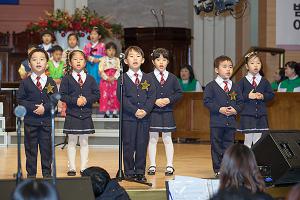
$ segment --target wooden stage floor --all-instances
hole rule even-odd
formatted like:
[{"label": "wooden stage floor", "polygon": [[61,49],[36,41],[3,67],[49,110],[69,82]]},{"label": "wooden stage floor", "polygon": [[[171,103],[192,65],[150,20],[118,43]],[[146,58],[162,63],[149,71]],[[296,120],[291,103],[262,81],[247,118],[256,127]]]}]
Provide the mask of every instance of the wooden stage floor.
[{"label": "wooden stage floor", "polygon": [[[210,149],[210,145],[206,144],[174,144],[174,148],[175,152],[174,159],[175,175],[188,176],[203,178],[213,178],[214,174],[212,168]],[[158,145],[157,158],[157,172],[155,176],[147,176],[149,182],[153,183],[153,187],[149,187],[141,184],[123,181],[121,184],[126,190],[137,191],[165,191],[165,181],[175,178],[173,177],[166,177],[164,173],[166,161],[163,143],[161,141]],[[102,167],[108,171],[111,177],[115,177],[118,167],[118,148],[90,148],[89,161],[89,166],[98,166]],[[13,175],[17,170],[17,147],[0,147],[0,179],[14,179]],[[67,149],[61,150],[61,147],[56,147],[57,177],[67,177],[66,173],[67,171]],[[276,188],[270,188],[266,191],[274,197],[284,197],[290,188]],[[22,172],[26,177],[25,162],[25,156],[23,146],[21,154],[22,158]],[[79,148],[77,148],[77,158],[76,162],[77,166],[80,166],[80,155]],[[38,158],[38,172],[37,176],[41,178],[40,162],[40,158]],[[77,170],[77,175],[79,178],[79,167]],[[148,198],[152,200],[157,198]]]},{"label": "wooden stage floor", "polygon": [[[174,160],[175,174],[179,175],[188,176],[207,178],[213,177],[210,152],[210,145],[196,144],[174,144],[174,152],[175,150]],[[115,177],[118,167],[118,148],[90,148],[89,157],[89,166],[98,166],[102,167],[108,171],[111,177]],[[17,147],[0,147],[0,179],[12,179],[17,170]],[[153,183],[152,189],[165,189],[165,181],[174,178],[172,177],[166,177],[164,173],[166,162],[163,143],[158,143],[157,160],[157,172],[155,176],[147,176],[149,182]],[[57,177],[67,177],[67,149],[61,150],[60,147],[56,147]],[[121,183],[126,189],[146,189],[149,187],[138,184],[126,182],[125,181]],[[25,157],[24,148],[22,147],[21,157],[22,155],[22,170],[23,176],[26,176],[25,163]],[[76,163],[78,167],[80,167],[80,148],[77,148],[77,158]],[[38,161],[38,172],[37,176],[41,178],[40,155]],[[79,168],[77,170],[77,176],[79,176]]]}]

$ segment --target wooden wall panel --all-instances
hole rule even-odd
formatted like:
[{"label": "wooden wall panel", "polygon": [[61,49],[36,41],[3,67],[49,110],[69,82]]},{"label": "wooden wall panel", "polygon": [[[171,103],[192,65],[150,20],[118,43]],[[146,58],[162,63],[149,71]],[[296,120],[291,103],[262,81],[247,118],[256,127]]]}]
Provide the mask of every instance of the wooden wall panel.
[{"label": "wooden wall panel", "polygon": [[[197,138],[203,141],[209,141],[210,137],[209,118],[210,118],[208,109],[203,105],[203,93],[184,93],[182,100],[176,104],[174,111],[175,118],[177,130],[172,136],[174,138]],[[300,130],[300,93],[276,93],[275,97],[268,105],[268,115],[269,125],[270,129],[275,130]],[[235,139],[243,139],[243,135],[237,134]]]},{"label": "wooden wall panel", "polygon": [[0,32],[7,32],[5,31],[14,32],[12,31],[20,32],[24,31],[26,29],[26,25],[31,21],[37,21],[39,17],[44,16],[45,14],[45,10],[52,11],[54,6],[53,0],[44,0],[40,1],[36,0],[20,0],[19,5],[1,5],[0,8]]}]

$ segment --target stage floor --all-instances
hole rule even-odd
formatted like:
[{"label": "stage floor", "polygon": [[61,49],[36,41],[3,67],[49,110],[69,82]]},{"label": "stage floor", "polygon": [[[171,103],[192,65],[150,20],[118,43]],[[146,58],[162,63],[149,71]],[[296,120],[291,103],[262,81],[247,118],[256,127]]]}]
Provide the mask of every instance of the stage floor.
[{"label": "stage floor", "polygon": [[[174,161],[175,173],[176,175],[197,177],[202,178],[214,178],[214,174],[212,168],[210,149],[210,144],[174,144],[174,152],[175,150]],[[164,173],[166,162],[163,143],[161,141],[158,145],[157,158],[157,172],[155,176],[147,176],[149,182],[153,183],[153,187],[149,187],[141,184],[123,181],[121,184],[127,191],[130,191],[133,199],[140,199],[142,197],[146,197],[142,199],[157,199],[157,196],[165,198],[165,181],[172,179],[175,177],[166,177]],[[102,167],[108,171],[111,177],[115,177],[118,167],[118,148],[90,148],[89,161],[89,166],[98,166]],[[14,179],[13,175],[17,170],[17,147],[0,147],[0,179]],[[60,146],[56,148],[57,177],[67,177],[67,149],[61,150]],[[274,197],[284,197],[290,188],[285,187],[281,188],[274,187],[266,189],[268,190],[266,191]],[[22,155],[22,173],[26,176],[24,147],[22,147],[21,157]],[[77,166],[80,166],[80,149],[77,147],[77,158],[76,162]],[[38,172],[37,176],[41,178],[40,159],[38,157]],[[79,177],[79,167],[77,170],[77,177]],[[152,193],[145,193],[145,191],[152,191]]]},{"label": "stage floor", "polygon": [[[174,158],[175,175],[191,176],[195,177],[210,178],[214,176],[212,169],[210,150],[210,145],[196,144],[174,144],[174,149],[175,153]],[[89,157],[89,166],[99,166],[104,168],[110,173],[111,177],[115,177],[118,167],[118,148],[90,148]],[[13,178],[13,174],[17,172],[17,147],[0,147],[0,179]],[[163,143],[161,141],[158,145],[157,156],[157,172],[155,176],[147,176],[149,182],[153,183],[152,189],[165,189],[165,181],[174,178],[172,177],[166,177],[164,173],[166,162],[164,147]],[[61,150],[60,146],[56,148],[57,177],[67,177],[67,149]],[[127,189],[147,189],[148,186],[123,181],[121,184]],[[25,157],[24,148],[22,147],[21,157],[22,155],[22,170],[23,176],[26,176],[25,163]],[[78,146],[77,151],[77,158],[76,163],[78,167],[77,170],[77,176],[79,176],[80,158],[80,149]],[[41,178],[40,155],[38,161],[38,172],[37,176]]]}]

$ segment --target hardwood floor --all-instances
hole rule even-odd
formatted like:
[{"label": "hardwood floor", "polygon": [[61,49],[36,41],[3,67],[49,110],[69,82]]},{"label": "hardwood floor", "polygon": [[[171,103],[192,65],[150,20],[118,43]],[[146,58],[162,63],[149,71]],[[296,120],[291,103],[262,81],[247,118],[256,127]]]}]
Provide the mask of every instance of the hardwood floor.
[{"label": "hardwood floor", "polygon": [[[213,177],[213,173],[211,164],[210,145],[202,144],[174,144],[174,148],[175,152],[174,159],[175,174],[178,175],[208,178]],[[111,177],[115,177],[118,167],[118,149],[90,148],[89,159],[89,166],[98,166],[102,167],[108,171]],[[17,170],[17,147],[0,147],[0,179],[14,179],[13,175]],[[163,143],[158,143],[157,160],[157,172],[155,176],[147,176],[149,183],[150,181],[153,185],[151,189],[165,189],[165,181],[174,178],[172,177],[165,177],[164,173],[166,162]],[[62,150],[57,146],[56,151],[57,177],[66,177],[67,167],[67,149]],[[149,187],[140,184],[123,181],[121,185],[128,189],[146,189]],[[24,148],[22,147],[21,157],[22,159],[22,174],[26,177]],[[80,149],[77,147],[77,158],[76,163],[78,167],[80,166]],[[40,155],[38,161],[38,172],[37,176],[41,178]],[[79,168],[77,170],[77,176],[79,176]]]}]

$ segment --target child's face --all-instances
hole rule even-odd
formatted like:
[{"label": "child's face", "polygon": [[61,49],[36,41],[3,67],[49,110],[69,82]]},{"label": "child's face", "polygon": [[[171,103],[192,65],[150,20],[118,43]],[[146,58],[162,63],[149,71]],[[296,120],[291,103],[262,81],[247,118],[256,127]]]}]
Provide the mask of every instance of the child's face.
[{"label": "child's face", "polygon": [[72,48],[76,47],[77,43],[78,42],[76,37],[73,35],[69,37],[68,41],[68,45],[71,49]]},{"label": "child's face", "polygon": [[180,70],[180,76],[182,80],[189,80],[190,76],[189,70],[186,68],[184,68]]},{"label": "child's face", "polygon": [[250,59],[246,65],[246,69],[253,75],[256,76],[254,75],[258,74],[261,69],[261,62],[259,58],[259,57],[256,56],[251,58]]},{"label": "child's face", "polygon": [[169,60],[168,59],[163,57],[163,55],[160,55],[160,57],[155,59],[155,60],[151,62],[154,64],[155,68],[161,72],[165,71],[167,66],[169,62]]},{"label": "child's face", "polygon": [[279,69],[277,69],[274,74],[273,77],[275,81],[280,81],[281,78],[279,73]]},{"label": "child's face", "polygon": [[116,53],[116,50],[114,48],[110,48],[106,50],[106,52],[107,56],[111,58],[114,57],[115,57]]},{"label": "child's face", "polygon": [[145,63],[144,62],[144,59],[140,53],[134,50],[130,50],[127,57],[124,61],[129,67],[131,69],[134,71],[138,71],[140,68],[141,64]]},{"label": "child's face", "polygon": [[53,60],[56,62],[60,62],[62,57],[62,51],[54,51],[52,54]]},{"label": "child's face", "polygon": [[40,75],[44,73],[47,65],[47,61],[46,56],[44,53],[40,52],[36,52],[34,53],[33,53],[30,59],[30,65],[32,70],[35,74]]},{"label": "child's face", "polygon": [[94,43],[98,42],[101,38],[101,35],[98,34],[97,31],[93,30],[92,32],[91,30],[90,37],[91,41]]},{"label": "child's face", "polygon": [[42,39],[43,43],[47,45],[51,43],[52,41],[52,36],[49,34],[44,34],[42,37]]},{"label": "child's face", "polygon": [[292,68],[288,66],[286,66],[285,69],[285,76],[289,78],[292,78],[295,74],[295,70]]},{"label": "child's face", "polygon": [[84,57],[82,53],[78,52],[75,52],[71,60],[71,65],[74,71],[75,70],[77,72],[79,72],[83,70],[85,66],[86,62]]},{"label": "child's face", "polygon": [[220,62],[218,68],[215,68],[215,72],[223,79],[226,80],[230,78],[233,72],[233,66],[231,61],[227,60]]}]

